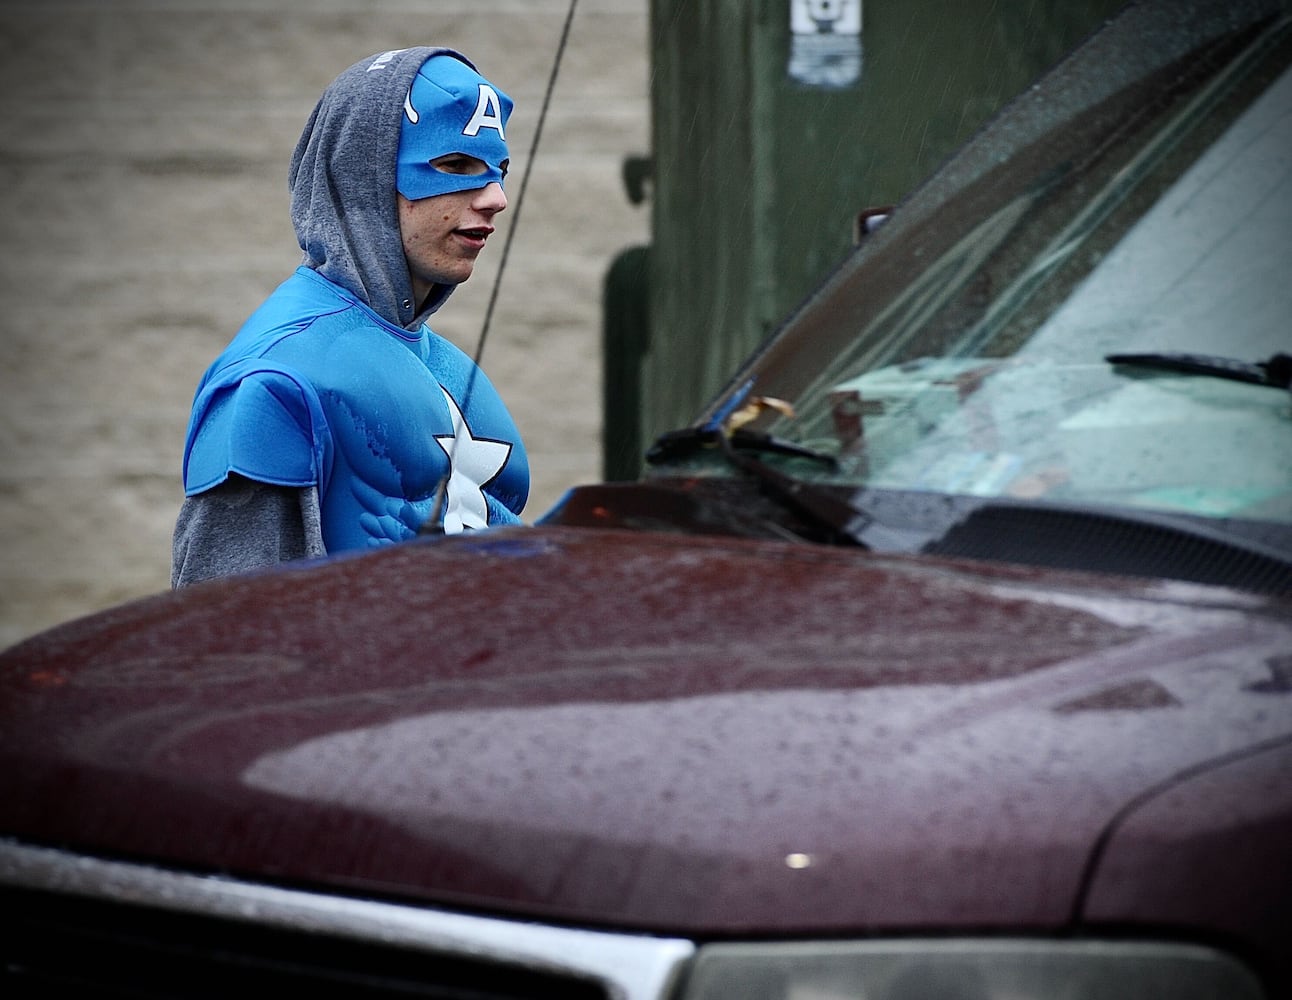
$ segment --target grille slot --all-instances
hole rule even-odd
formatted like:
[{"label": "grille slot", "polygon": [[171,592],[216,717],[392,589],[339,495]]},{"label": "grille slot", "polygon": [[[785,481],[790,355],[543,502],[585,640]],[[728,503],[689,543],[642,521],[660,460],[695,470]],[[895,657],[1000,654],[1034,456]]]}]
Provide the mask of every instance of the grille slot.
[{"label": "grille slot", "polygon": [[438,1000],[520,1000],[561,996],[570,1000],[608,1000],[605,990],[591,981],[500,962],[265,926],[260,924],[26,890],[0,891],[0,912],[6,913],[1,949],[0,993],[12,998],[63,995],[134,998],[208,998],[236,996],[238,991],[300,990],[312,998],[356,998],[423,997]]}]

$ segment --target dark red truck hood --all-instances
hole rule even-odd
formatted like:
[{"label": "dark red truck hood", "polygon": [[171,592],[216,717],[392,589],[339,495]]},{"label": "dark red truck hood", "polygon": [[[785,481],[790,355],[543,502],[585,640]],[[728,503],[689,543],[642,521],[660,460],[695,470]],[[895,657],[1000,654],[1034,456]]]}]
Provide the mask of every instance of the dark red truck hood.
[{"label": "dark red truck hood", "polygon": [[[545,527],[406,544],[376,554],[201,586],[130,604],[53,630],[0,655],[0,832],[26,840],[257,878],[422,899],[445,905],[698,935],[936,927],[1061,927],[1073,920],[1157,920],[1186,906],[1143,873],[1166,857],[1192,886],[1213,877],[1217,892],[1267,892],[1272,932],[1288,927],[1288,860],[1292,621],[1287,603],[1197,587],[871,554],[806,545]],[[1260,875],[1210,872],[1208,851],[1229,856],[1237,828]]]}]

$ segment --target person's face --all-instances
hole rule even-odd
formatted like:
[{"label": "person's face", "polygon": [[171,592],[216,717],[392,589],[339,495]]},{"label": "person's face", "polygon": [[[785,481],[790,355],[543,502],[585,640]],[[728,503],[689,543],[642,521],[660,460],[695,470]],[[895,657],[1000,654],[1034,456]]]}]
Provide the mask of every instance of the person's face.
[{"label": "person's face", "polygon": [[[507,207],[507,199],[500,184],[492,182],[482,188],[433,196],[413,201],[398,194],[398,215],[404,253],[407,260],[414,292],[419,302],[424,300],[433,285],[462,283],[471,276],[476,258],[494,230],[492,218]],[[455,153],[432,160],[433,167],[447,173],[473,175],[484,173],[487,166],[479,159]]]}]

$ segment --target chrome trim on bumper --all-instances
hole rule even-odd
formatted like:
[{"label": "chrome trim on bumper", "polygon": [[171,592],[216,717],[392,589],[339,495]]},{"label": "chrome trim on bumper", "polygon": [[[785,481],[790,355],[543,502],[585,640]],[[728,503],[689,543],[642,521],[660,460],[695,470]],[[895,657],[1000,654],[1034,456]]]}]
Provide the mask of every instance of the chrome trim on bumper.
[{"label": "chrome trim on bumper", "polygon": [[331,934],[362,941],[509,963],[556,973],[569,973],[599,982],[615,1000],[663,1000],[675,983],[681,966],[696,950],[690,940],[594,931],[468,915],[417,906],[318,894],[213,876],[200,876],[137,864],[105,860],[61,850],[30,846],[0,837],[0,884],[266,925],[290,931]]}]

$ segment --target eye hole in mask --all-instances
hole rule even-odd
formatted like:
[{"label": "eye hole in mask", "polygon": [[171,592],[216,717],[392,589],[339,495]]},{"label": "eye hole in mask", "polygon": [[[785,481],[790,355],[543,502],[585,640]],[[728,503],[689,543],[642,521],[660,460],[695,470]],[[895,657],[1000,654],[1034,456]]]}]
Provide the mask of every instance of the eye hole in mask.
[{"label": "eye hole in mask", "polygon": [[[478,158],[461,153],[449,153],[431,160],[429,164],[441,173],[460,176],[481,176],[491,171],[488,164]],[[504,159],[499,167],[502,178],[506,178],[509,168],[509,159]]]}]

